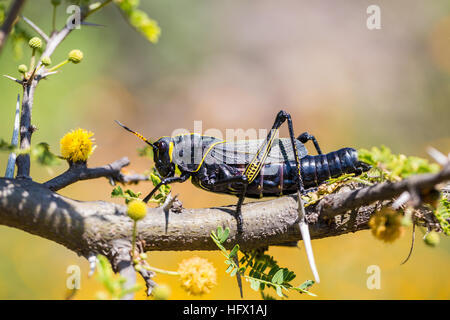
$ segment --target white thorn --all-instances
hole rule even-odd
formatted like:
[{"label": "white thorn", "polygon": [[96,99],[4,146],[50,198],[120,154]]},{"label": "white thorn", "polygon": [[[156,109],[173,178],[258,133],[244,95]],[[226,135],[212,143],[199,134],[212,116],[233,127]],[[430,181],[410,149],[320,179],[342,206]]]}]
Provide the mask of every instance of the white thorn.
[{"label": "white thorn", "polygon": [[94,274],[96,267],[97,260],[96,255],[93,255],[93,254],[88,257],[89,266],[90,270],[88,274],[88,277],[90,277]]},{"label": "white thorn", "polygon": [[299,226],[303,241],[309,264],[315,279],[316,283],[320,283],[320,280],[315,261],[312,248],[308,225],[305,221],[299,221]]},{"label": "white thorn", "polygon": [[450,158],[450,153],[448,158],[442,153],[436,149],[432,147],[428,147],[427,150],[428,154],[438,163],[443,166],[448,162]]},{"label": "white thorn", "polygon": [[392,205],[392,208],[395,210],[399,209],[399,208],[411,198],[410,194],[408,191],[404,191],[394,202]]},{"label": "white thorn", "polygon": [[298,192],[298,209],[300,221],[299,226],[302,238],[307,256],[309,264],[315,279],[315,283],[320,283],[320,280],[316,265],[312,248],[311,240],[308,225],[305,219],[306,215],[303,203],[300,192]]},{"label": "white thorn", "polygon": [[[15,115],[14,127],[11,141],[11,145],[15,147],[17,147],[19,140],[19,136],[20,114],[20,94],[18,94],[17,99]],[[6,178],[13,178],[14,174],[16,158],[17,157],[15,153],[11,152],[9,156],[5,175]]]}]

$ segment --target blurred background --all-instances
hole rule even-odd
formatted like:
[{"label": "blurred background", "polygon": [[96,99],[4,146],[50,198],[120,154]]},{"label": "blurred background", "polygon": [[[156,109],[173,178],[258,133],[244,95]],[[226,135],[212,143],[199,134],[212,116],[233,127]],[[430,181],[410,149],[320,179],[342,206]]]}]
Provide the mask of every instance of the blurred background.
[{"label": "blurred background", "polygon": [[[160,41],[153,46],[130,27],[115,6],[108,6],[88,19],[105,27],[83,27],[70,35],[51,57],[54,63],[62,61],[73,48],[84,51],[84,59],[79,65],[69,64],[58,74],[39,84],[35,97],[32,123],[38,127],[32,142],[48,142],[53,152],[59,154],[59,139],[69,130],[81,127],[95,132],[97,148],[89,161],[90,166],[103,165],[124,156],[131,158],[131,171],[142,172],[153,165],[150,160],[138,157],[137,150],[144,144],[113,123],[114,118],[154,139],[180,128],[193,129],[194,120],[202,120],[203,129],[270,128],[277,112],[282,108],[292,114],[296,134],[306,131],[316,136],[323,150],[327,152],[343,147],[368,148],[385,144],[397,153],[427,157],[426,148],[432,146],[446,153],[450,152],[450,4],[447,0],[347,1],[231,1],[155,0],[142,2],[141,8],[159,23],[162,30]],[[450,241],[444,238],[436,249],[424,246],[421,232],[416,232],[416,244],[410,262],[400,265],[408,253],[411,239],[411,227],[402,238],[390,245],[374,239],[369,231],[312,241],[322,282],[310,289],[322,299],[450,299],[450,281],[447,275],[450,264]],[[82,271],[81,289],[74,299],[92,299],[101,288],[97,280],[87,278],[88,262],[62,246],[16,229],[0,226],[0,299],[64,299],[68,265],[79,265]],[[239,299],[239,291],[235,279],[225,274],[225,266],[220,252],[149,252],[149,263],[156,267],[175,270],[182,259],[196,254],[213,262],[218,272],[218,286],[201,299]],[[187,183],[173,186],[174,194],[178,193],[185,207],[191,208],[233,204],[235,197],[206,193]],[[0,81],[0,137],[10,140],[16,99],[20,87],[3,77]],[[59,192],[65,196],[81,200],[123,201],[110,198],[111,187],[106,179],[75,183]],[[270,248],[269,253],[297,274],[296,284],[312,278],[301,243],[299,248]],[[29,1],[22,13],[48,32],[51,24],[51,0]],[[9,43],[0,56],[0,74],[17,75],[17,64],[29,62],[29,50],[20,61],[14,60]],[[32,178],[41,183],[66,170],[66,164],[46,170],[36,164],[32,166]],[[171,299],[192,299],[179,286],[177,278],[158,275],[155,281],[172,287]],[[381,7],[381,30],[368,30],[366,9],[371,3]],[[369,290],[366,286],[369,265],[378,265],[381,270],[381,290]],[[260,295],[244,283],[245,298],[259,299]],[[57,23],[61,26],[67,18],[63,4],[59,9]],[[148,182],[132,188],[146,193],[153,186]],[[6,169],[7,153],[0,155],[0,173]],[[292,292],[289,299],[316,299]],[[137,297],[145,298],[143,290]],[[288,135],[285,127],[280,134]]]}]

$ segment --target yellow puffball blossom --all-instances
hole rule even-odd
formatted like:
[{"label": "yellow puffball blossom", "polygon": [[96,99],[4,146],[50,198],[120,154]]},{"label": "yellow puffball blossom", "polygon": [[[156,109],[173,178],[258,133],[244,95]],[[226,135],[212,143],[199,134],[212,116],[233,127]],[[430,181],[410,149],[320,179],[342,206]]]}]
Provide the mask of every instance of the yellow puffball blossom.
[{"label": "yellow puffball blossom", "polygon": [[369,221],[369,226],[371,229],[372,233],[376,238],[385,242],[392,242],[402,236],[404,232],[404,228],[402,225],[402,215],[390,208],[386,208],[373,215]]},{"label": "yellow puffball blossom", "polygon": [[83,60],[83,55],[82,51],[76,49],[71,51],[70,52],[68,56],[68,60],[76,64],[80,62],[81,62],[82,58]]},{"label": "yellow puffball blossom", "polygon": [[62,157],[71,162],[87,161],[88,157],[91,155],[95,148],[93,145],[93,139],[91,139],[93,133],[86,130],[80,128],[80,129],[69,131],[60,141],[60,145],[61,153]]},{"label": "yellow puffball blossom", "polygon": [[179,265],[178,272],[180,275],[181,284],[182,288],[186,290],[189,294],[196,295],[201,295],[210,292],[211,288],[216,285],[216,270],[212,264],[206,259],[195,256],[188,259],[184,259]]},{"label": "yellow puffball blossom", "polygon": [[137,221],[143,219],[146,215],[147,211],[147,207],[146,205],[143,201],[139,200],[133,200],[128,203],[128,208],[127,213],[129,217],[135,221]]}]

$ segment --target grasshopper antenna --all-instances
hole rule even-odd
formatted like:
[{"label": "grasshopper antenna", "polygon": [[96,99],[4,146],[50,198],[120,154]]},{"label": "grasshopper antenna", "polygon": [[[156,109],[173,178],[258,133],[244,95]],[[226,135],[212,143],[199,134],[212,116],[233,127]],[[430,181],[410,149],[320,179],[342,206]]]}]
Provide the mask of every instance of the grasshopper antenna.
[{"label": "grasshopper antenna", "polygon": [[115,120],[116,123],[123,128],[128,131],[132,133],[152,147],[153,149],[157,149],[157,147],[153,144],[141,134],[137,132],[132,130],[117,120]]}]

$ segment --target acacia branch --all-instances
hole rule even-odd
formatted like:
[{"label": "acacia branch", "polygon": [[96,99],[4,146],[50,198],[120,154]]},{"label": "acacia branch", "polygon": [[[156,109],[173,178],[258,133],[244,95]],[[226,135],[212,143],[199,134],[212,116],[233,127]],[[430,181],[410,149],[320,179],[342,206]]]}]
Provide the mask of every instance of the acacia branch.
[{"label": "acacia branch", "polygon": [[[132,233],[132,221],[126,215],[126,206],[102,201],[86,202],[73,200],[54,193],[43,185],[29,180],[0,178],[0,224],[20,229],[59,243],[85,257],[95,253],[105,254],[112,261],[115,250],[115,241],[121,239],[130,242]],[[230,247],[239,242],[243,250],[298,241],[301,237],[298,227],[297,201],[293,195],[272,200],[245,204],[242,209],[243,221],[243,234],[237,237],[236,230],[236,222],[233,214],[235,207],[231,206],[201,209],[184,209],[179,213],[169,212],[168,226],[163,208],[149,208],[146,218],[138,223],[138,237],[143,250],[217,250],[210,238],[210,232],[219,226],[231,228],[230,236],[225,246]],[[440,173],[419,175],[394,183],[384,183],[374,186],[328,195],[316,204],[306,208],[312,239],[324,238],[367,229],[370,217],[382,206],[390,205],[393,197],[412,187],[423,190],[450,179],[450,164],[447,164]]]},{"label": "acacia branch", "polygon": [[393,198],[398,196],[405,191],[412,191],[419,195],[423,191],[428,191],[438,184],[445,182],[450,180],[450,160],[438,174],[425,174],[413,176],[409,178],[395,183],[389,182],[382,183],[369,187],[353,191],[351,194],[336,194],[332,197],[328,197],[318,205],[318,211],[320,211],[322,215],[333,215],[344,212],[350,207],[355,208],[371,202]]}]

